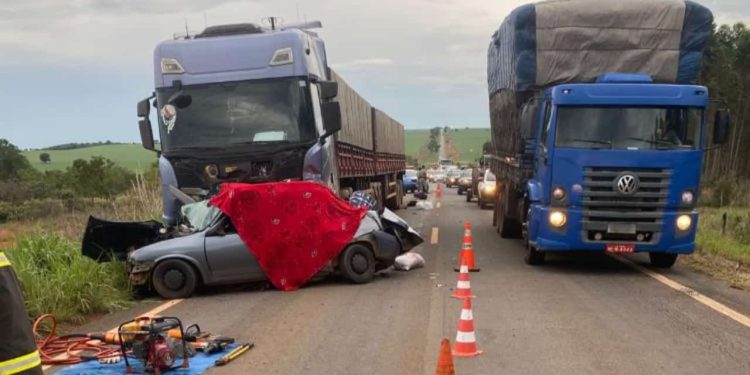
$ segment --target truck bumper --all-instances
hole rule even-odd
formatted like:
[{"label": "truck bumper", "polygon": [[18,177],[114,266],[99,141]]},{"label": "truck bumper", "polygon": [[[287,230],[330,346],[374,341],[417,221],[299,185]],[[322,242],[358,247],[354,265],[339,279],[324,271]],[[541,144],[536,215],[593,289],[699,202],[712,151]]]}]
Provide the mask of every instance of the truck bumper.
[{"label": "truck bumper", "polygon": [[[553,208],[565,212],[567,216],[567,221],[563,228],[558,229],[551,226],[548,221],[549,214],[552,209],[542,206],[532,206],[532,221],[530,222],[529,235],[531,245],[542,251],[584,251],[605,252],[607,243],[630,244],[635,244],[635,252],[661,252],[683,254],[691,254],[695,248],[695,229],[698,223],[698,213],[694,211],[687,212],[683,211],[664,211],[662,220],[661,231],[654,234],[651,240],[643,241],[631,241],[609,240],[595,241],[588,238],[588,231],[583,229],[584,216],[582,210],[569,208],[561,209]],[[692,217],[692,224],[690,229],[684,232],[678,231],[675,224],[677,217],[686,213]]]}]

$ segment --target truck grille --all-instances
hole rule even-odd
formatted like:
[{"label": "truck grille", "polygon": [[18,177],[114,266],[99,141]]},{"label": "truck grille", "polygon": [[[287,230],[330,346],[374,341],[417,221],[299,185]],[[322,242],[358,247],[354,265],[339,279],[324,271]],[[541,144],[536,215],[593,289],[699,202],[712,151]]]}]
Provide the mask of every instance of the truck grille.
[{"label": "truck grille", "polygon": [[583,227],[585,239],[596,241],[618,240],[648,242],[656,241],[663,225],[663,211],[666,205],[671,177],[671,171],[667,169],[646,169],[589,167],[584,170],[583,215]]}]

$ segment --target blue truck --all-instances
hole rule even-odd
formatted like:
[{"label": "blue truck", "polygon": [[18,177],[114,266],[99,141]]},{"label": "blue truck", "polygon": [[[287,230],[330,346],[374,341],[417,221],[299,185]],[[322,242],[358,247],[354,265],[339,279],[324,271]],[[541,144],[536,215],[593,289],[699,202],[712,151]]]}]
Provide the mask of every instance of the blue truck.
[{"label": "blue truck", "polygon": [[522,238],[527,246],[526,264],[543,264],[547,252],[582,251],[622,253],[647,252],[654,267],[671,267],[679,255],[694,252],[702,159],[706,150],[725,141],[729,133],[729,114],[719,106],[709,115],[709,93],[706,87],[695,84],[699,75],[702,53],[711,33],[713,16],[707,8],[690,1],[622,2],[603,8],[591,0],[540,2],[519,7],[510,14],[492,36],[488,51],[488,80],[493,152],[482,160],[498,178],[493,223],[503,238]]},{"label": "blue truck", "polygon": [[[211,26],[200,33],[162,42],[154,50],[155,93],[137,104],[142,145],[157,152],[164,202],[163,223],[168,226],[178,225],[181,203],[187,198],[201,200],[223,181],[252,183],[291,180],[310,180],[322,182],[344,198],[354,190],[369,190],[383,206],[396,210],[403,202],[402,176],[405,170],[404,127],[385,113],[373,107],[329,67],[324,41],[313,29],[322,27],[319,21],[300,24],[260,26],[251,23]],[[160,142],[155,142],[151,121],[154,107]]]}]

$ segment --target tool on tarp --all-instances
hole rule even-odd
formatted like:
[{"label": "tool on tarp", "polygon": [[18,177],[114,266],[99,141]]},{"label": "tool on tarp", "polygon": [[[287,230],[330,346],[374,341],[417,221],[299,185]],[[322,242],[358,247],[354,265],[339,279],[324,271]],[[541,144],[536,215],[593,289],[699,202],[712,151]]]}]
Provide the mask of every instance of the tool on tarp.
[{"label": "tool on tarp", "polygon": [[216,360],[215,365],[221,366],[225,365],[238,357],[246,352],[254,346],[254,343],[249,343],[243,344],[237,347],[227,354],[220,358],[221,359]]},{"label": "tool on tarp", "polygon": [[[190,345],[185,340],[182,322],[177,317],[139,317],[133,320],[122,323],[117,329],[117,340],[123,353],[132,353],[132,356],[142,361],[147,372],[152,372],[158,375],[165,371],[177,368],[189,368]],[[124,356],[127,373],[135,373],[128,360],[129,355]],[[180,335],[179,339],[170,336],[169,332],[179,329]],[[183,361],[179,366],[175,364],[176,360],[180,355]]]}]

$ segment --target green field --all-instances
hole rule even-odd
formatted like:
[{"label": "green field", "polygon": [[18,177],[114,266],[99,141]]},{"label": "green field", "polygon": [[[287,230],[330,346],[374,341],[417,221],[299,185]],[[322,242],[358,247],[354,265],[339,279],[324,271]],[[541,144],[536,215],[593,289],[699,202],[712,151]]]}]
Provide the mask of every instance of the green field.
[{"label": "green field", "polygon": [[[39,150],[27,151],[23,153],[34,167],[41,171],[63,169],[70,166],[75,159],[89,159],[93,156],[102,156],[111,160],[118,164],[134,171],[139,170],[144,170],[152,163],[156,161],[155,153],[144,149],[140,144],[113,144],[87,147],[69,150]],[[489,129],[478,128],[462,129],[451,129],[446,133],[446,137],[451,139],[457,150],[459,156],[457,161],[466,162],[475,161],[481,154],[482,144],[490,138]],[[432,163],[437,161],[437,154],[426,152],[426,145],[429,140],[430,129],[413,129],[405,131],[405,146],[406,154],[422,160],[420,162]],[[44,152],[50,153],[51,162],[45,164],[40,161],[39,155]]]},{"label": "green field", "polygon": [[484,143],[490,140],[490,128],[471,128],[467,129],[463,128],[456,128],[448,131],[445,135],[446,137],[451,139],[458,152],[459,156],[457,161],[464,162],[474,162],[482,155],[482,147]]},{"label": "green field", "polygon": [[[75,159],[89,159],[93,156],[102,156],[109,159],[122,166],[134,171],[138,170],[142,171],[147,169],[150,165],[156,161],[156,154],[143,148],[140,144],[113,144],[111,145],[104,145],[87,147],[69,150],[41,150],[27,151],[23,153],[32,165],[39,170],[45,171],[49,170],[64,169],[72,164]],[[39,155],[44,152],[49,153],[51,158],[51,162],[45,164],[40,161]]]}]

